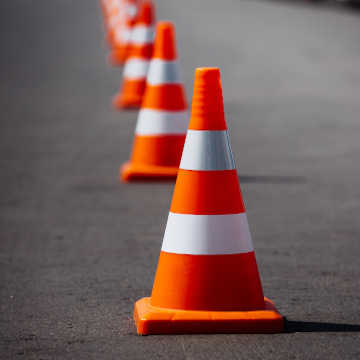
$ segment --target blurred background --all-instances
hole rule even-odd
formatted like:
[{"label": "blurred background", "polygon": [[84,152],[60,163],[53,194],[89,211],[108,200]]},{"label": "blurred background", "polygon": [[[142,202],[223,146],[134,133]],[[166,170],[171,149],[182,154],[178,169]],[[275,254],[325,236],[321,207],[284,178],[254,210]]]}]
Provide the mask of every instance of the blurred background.
[{"label": "blurred background", "polygon": [[5,359],[22,358],[30,359],[153,358],[196,359],[214,358],[351,359],[359,358],[360,290],[360,272],[359,267],[360,159],[360,13],[355,1],[269,1],[239,0],[155,1],[157,20],[172,20],[176,24],[180,66],[190,105],[194,70],[197,66],[220,66],[226,115],[265,294],[275,302],[280,312],[293,322],[290,333],[270,336],[258,335],[136,337],[132,318],[133,304],[139,298],[150,294],[173,188],[173,183],[125,185],[119,182],[118,169],[129,157],[137,116],[137,112],[119,112],[112,109],[111,100],[120,87],[122,70],[109,65],[102,15],[98,1],[78,0],[27,1],[23,0],[2,0],[0,4],[1,51],[0,60],[0,107],[1,111],[0,156],[0,357]]}]

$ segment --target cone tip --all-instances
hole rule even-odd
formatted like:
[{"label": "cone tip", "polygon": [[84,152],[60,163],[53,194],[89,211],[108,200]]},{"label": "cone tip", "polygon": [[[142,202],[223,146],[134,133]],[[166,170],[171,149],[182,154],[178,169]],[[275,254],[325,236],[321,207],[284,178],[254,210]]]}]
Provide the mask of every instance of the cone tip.
[{"label": "cone tip", "polygon": [[139,12],[136,23],[141,24],[152,25],[154,22],[154,6],[152,1],[150,0],[145,0],[141,3],[140,7]]},{"label": "cone tip", "polygon": [[177,55],[175,35],[175,27],[173,23],[169,21],[159,21],[156,27],[156,31],[154,49],[153,57],[171,61],[176,59]]},{"label": "cone tip", "polygon": [[208,82],[215,82],[220,81],[220,69],[217,67],[197,67],[195,71],[195,81],[198,80]]},{"label": "cone tip", "polygon": [[196,130],[227,130],[225,119],[222,92],[220,73],[220,69],[217,67],[200,67],[195,70],[194,86],[192,108],[191,116],[189,125],[189,129]]},{"label": "cone tip", "polygon": [[158,21],[156,27],[157,31],[174,31],[174,24],[170,21]]}]

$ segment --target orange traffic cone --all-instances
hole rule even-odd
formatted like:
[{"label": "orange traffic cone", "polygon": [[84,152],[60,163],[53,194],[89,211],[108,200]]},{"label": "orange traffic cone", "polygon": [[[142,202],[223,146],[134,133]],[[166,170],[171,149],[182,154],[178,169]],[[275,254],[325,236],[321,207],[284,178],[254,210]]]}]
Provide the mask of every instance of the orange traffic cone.
[{"label": "orange traffic cone", "polygon": [[198,68],[195,74],[195,78],[192,113],[166,228],[151,298],[144,298],[136,302],[134,316],[139,334],[208,333],[262,333],[279,332],[283,330],[283,319],[270,300],[264,298],[245,210],[232,154],[224,114],[219,68]]},{"label": "orange traffic cone", "polygon": [[158,22],[156,30],[156,35],[153,58],[151,60],[147,78],[146,89],[143,102],[138,118],[131,160],[121,168],[121,178],[125,181],[140,179],[146,179],[175,178],[177,174],[185,138],[188,121],[187,108],[184,89],[180,79],[178,68],[175,35],[175,28],[171,22]]},{"label": "orange traffic cone", "polygon": [[119,0],[113,0],[111,1],[105,1],[103,4],[105,20],[106,32],[106,39],[109,46],[112,47],[113,45],[116,27],[124,22],[124,17],[125,15],[123,1]]},{"label": "orange traffic cone", "polygon": [[110,15],[113,10],[113,9],[118,8],[120,4],[123,0],[100,0],[100,5],[103,12],[104,18],[105,16],[105,22],[107,19],[109,15],[110,17]]},{"label": "orange traffic cone", "polygon": [[133,27],[135,23],[138,10],[138,0],[122,0],[120,7],[121,14],[120,14],[115,22],[111,32],[109,32],[109,41],[111,42],[112,48],[111,52],[109,55],[109,62],[113,65],[120,65],[124,64],[130,52],[130,47],[131,35]]},{"label": "orange traffic cone", "polygon": [[150,60],[152,55],[154,32],[153,26],[154,20],[154,8],[151,1],[144,1],[141,5],[137,21],[131,33],[130,46],[130,54],[124,67],[122,87],[118,95],[115,96],[113,103],[115,107],[119,109],[128,108],[139,108],[141,104],[146,84],[146,78]]}]

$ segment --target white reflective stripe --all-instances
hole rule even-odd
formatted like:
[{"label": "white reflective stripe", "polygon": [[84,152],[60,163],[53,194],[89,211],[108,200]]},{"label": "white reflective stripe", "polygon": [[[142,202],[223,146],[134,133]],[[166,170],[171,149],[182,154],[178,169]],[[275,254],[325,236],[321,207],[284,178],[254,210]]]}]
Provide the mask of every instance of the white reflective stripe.
[{"label": "white reflective stripe", "polygon": [[126,11],[130,18],[134,18],[136,16],[137,12],[137,6],[133,4],[128,4],[126,7]]},{"label": "white reflective stripe", "polygon": [[120,27],[122,28],[117,28],[115,32],[115,39],[120,42],[127,43],[129,43],[131,35],[131,30],[127,27]]},{"label": "white reflective stripe", "polygon": [[228,170],[235,169],[235,164],[234,162],[227,130],[221,131],[189,130],[188,129],[180,166],[181,169],[194,170]]},{"label": "white reflective stripe", "polygon": [[142,109],[139,113],[136,129],[135,133],[139,135],[145,135],[168,134],[186,134],[188,123],[188,115],[187,111],[167,111],[147,109]]},{"label": "white reflective stripe", "polygon": [[235,254],[252,252],[253,248],[252,241],[249,229],[246,213],[223,215],[203,215],[181,214],[170,212],[163,240],[162,251],[180,254],[205,255]]},{"label": "white reflective stripe", "polygon": [[119,14],[114,14],[110,16],[109,23],[109,27],[112,29],[118,24],[121,18]]},{"label": "white reflective stripe", "polygon": [[131,37],[131,28],[126,27],[123,31],[123,39],[127,42],[129,42]]},{"label": "white reflective stripe", "polygon": [[152,59],[150,63],[149,72],[148,71],[147,82],[151,85],[168,84],[175,83],[180,83],[180,78],[178,66],[177,61],[167,61],[159,59]]},{"label": "white reflective stripe", "polygon": [[107,2],[107,5],[106,5],[109,11],[121,11],[120,5],[117,1],[113,1],[111,2]]},{"label": "white reflective stripe", "polygon": [[154,28],[150,26],[138,25],[133,28],[131,35],[131,42],[136,45],[150,44],[153,43],[154,39]]},{"label": "white reflective stripe", "polygon": [[126,62],[124,70],[124,77],[131,79],[145,78],[146,77],[149,64],[149,61],[137,58],[132,58]]}]

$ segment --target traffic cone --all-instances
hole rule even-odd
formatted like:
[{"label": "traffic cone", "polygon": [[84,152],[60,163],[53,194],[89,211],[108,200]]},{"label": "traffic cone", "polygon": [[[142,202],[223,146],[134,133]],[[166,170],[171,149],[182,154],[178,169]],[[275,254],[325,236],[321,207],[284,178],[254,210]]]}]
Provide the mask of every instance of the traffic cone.
[{"label": "traffic cone", "polygon": [[264,298],[245,210],[231,149],[224,114],[219,68],[198,68],[195,73],[195,79],[192,112],[162,246],[151,298],[144,298],[136,302],[134,314],[138,334],[213,333],[266,333],[281,332],[283,328],[283,319],[270,300]]},{"label": "traffic cone", "polygon": [[112,1],[107,1],[103,3],[104,7],[105,20],[106,34],[106,39],[108,44],[111,49],[114,43],[115,31],[118,26],[124,22],[125,15],[123,1],[119,0],[110,0]]},{"label": "traffic cone", "polygon": [[130,45],[132,29],[133,29],[138,11],[138,0],[122,0],[120,8],[120,11],[122,11],[114,25],[112,31],[109,36],[109,40],[111,44],[111,51],[108,59],[111,65],[123,65],[129,55],[130,51]]},{"label": "traffic cone", "polygon": [[178,68],[175,34],[175,28],[171,22],[158,22],[156,30],[156,35],[153,58],[151,59],[144,98],[137,122],[131,160],[122,166],[120,173],[122,180],[127,181],[145,179],[175,178],[177,174],[185,138],[188,121],[187,108],[184,89],[180,79]]},{"label": "traffic cone", "polygon": [[110,16],[111,13],[114,9],[119,7],[120,3],[123,0],[100,0],[100,5],[106,22],[109,15]]},{"label": "traffic cone", "polygon": [[122,87],[118,95],[115,96],[113,103],[115,107],[119,109],[128,108],[139,108],[141,104],[146,84],[146,78],[150,60],[152,55],[153,48],[154,28],[153,30],[154,18],[154,8],[151,1],[144,1],[141,5],[139,12],[139,16],[131,34],[130,47],[130,54],[124,67]]}]

